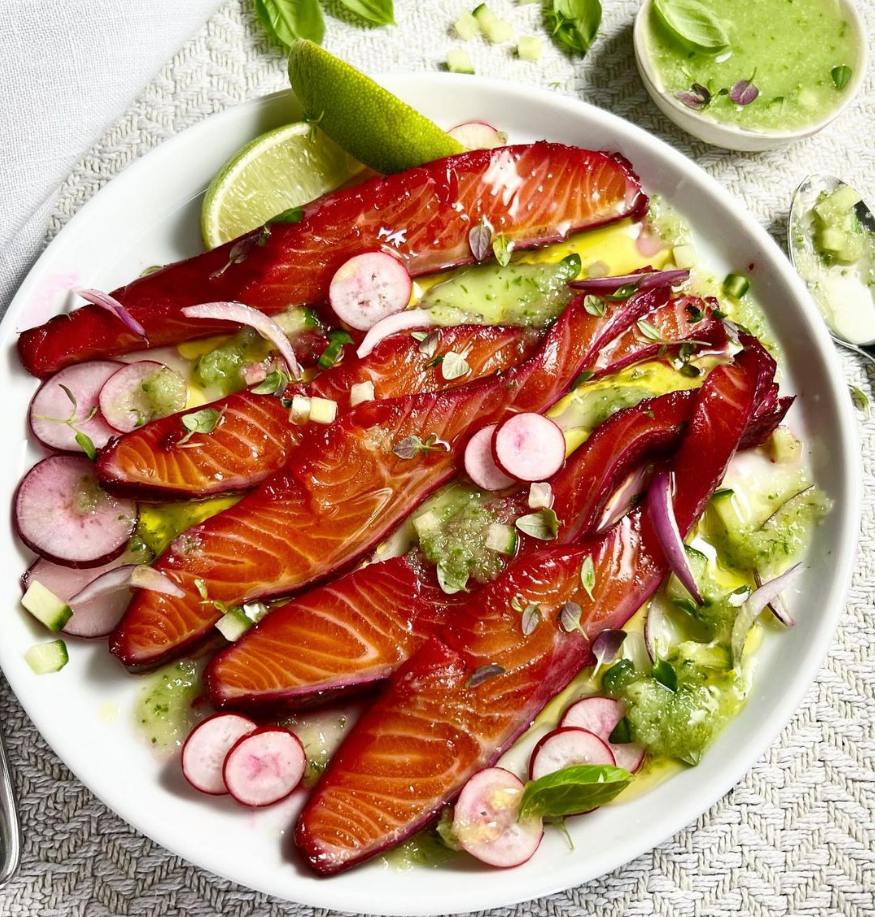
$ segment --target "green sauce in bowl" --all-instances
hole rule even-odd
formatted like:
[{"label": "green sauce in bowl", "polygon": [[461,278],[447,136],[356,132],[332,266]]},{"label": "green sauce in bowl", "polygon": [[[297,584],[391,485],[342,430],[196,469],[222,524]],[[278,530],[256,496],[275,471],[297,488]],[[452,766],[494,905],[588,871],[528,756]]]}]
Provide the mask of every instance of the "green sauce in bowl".
[{"label": "green sauce in bowl", "polygon": [[[863,67],[862,37],[846,5],[835,0],[756,0],[747,4],[732,0],[703,0],[702,4],[720,24],[728,37],[729,45],[720,51],[694,48],[669,28],[653,3],[648,10],[645,39],[650,62],[667,95],[676,99],[696,84],[707,89],[711,99],[695,114],[752,131],[793,131],[817,124],[841,106],[854,90],[858,68]],[[759,94],[746,106],[735,103],[729,92],[738,81],[752,81]],[[667,8],[678,0],[660,0]]]}]

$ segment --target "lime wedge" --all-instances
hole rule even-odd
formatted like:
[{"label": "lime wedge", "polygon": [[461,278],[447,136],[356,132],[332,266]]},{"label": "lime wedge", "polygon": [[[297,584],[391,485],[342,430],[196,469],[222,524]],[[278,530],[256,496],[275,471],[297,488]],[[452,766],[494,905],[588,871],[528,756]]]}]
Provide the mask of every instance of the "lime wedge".
[{"label": "lime wedge", "polygon": [[238,151],[220,170],[207,189],[202,208],[200,228],[207,248],[215,247],[261,225],[283,211],[303,205],[343,184],[363,167],[320,130],[304,122],[289,124],[263,134]]},{"label": "lime wedge", "polygon": [[437,159],[463,152],[464,148],[439,127],[350,65],[307,40],[297,40],[291,47],[289,59],[289,75],[292,86],[308,118],[359,161],[381,173],[397,172]]}]

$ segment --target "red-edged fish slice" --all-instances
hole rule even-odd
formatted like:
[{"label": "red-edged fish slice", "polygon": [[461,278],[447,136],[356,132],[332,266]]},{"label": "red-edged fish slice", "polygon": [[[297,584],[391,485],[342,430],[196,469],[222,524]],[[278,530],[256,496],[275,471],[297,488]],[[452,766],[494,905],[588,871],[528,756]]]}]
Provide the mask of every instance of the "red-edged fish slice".
[{"label": "red-edged fish slice", "polygon": [[613,341],[601,351],[594,367],[596,377],[616,372],[633,364],[656,358],[670,349],[672,357],[683,341],[697,341],[708,345],[705,349],[721,348],[727,341],[725,324],[714,316],[711,304],[698,297],[684,296],[674,298],[661,307],[648,314],[646,318],[649,332],[658,336],[658,340],[651,340],[637,324]]},{"label": "red-edged fish slice", "polygon": [[219,248],[147,275],[111,293],[146,330],[148,344],[108,311],[88,305],[21,334],[18,351],[26,369],[41,377],[76,362],[173,344],[230,330],[228,323],[185,319],[181,308],[203,302],[239,301],[272,315],[294,304],[323,303],[333,274],[349,257],[363,251],[384,249],[397,255],[413,277],[473,261],[468,239],[469,230],[483,218],[520,250],[554,241],[567,234],[642,213],[647,203],[636,174],[621,156],[552,143],[540,143],[469,152],[331,193],[305,207],[301,222],[273,224],[265,241],[259,229]]},{"label": "red-edged fish slice", "polygon": [[[524,558],[503,576],[480,591],[455,617],[440,639],[434,637],[395,674],[387,690],[357,724],[336,755],[304,809],[296,829],[296,842],[308,864],[323,876],[343,871],[394,845],[431,820],[477,770],[491,765],[526,727],[547,701],[568,683],[581,666],[591,661],[591,642],[603,629],[621,626],[656,589],[668,568],[646,514],[637,509],[601,537],[574,548],[547,549]],[[685,439],[672,465],[679,486],[674,511],[682,531],[688,532],[722,477],[752,415],[757,357],[749,351],[731,365],[715,368],[703,387]],[[525,637],[510,600],[517,595],[540,606],[544,618],[531,635]],[[581,606],[580,629],[567,634],[559,624],[559,609],[569,600]],[[591,599],[581,583],[580,570],[585,558],[592,557],[595,579]],[[485,666],[498,667],[494,676],[471,687],[471,676]]]},{"label": "red-edged fish slice", "polygon": [[[335,693],[385,678],[429,636],[436,634],[448,616],[454,614],[460,599],[437,590],[432,566],[406,558],[396,558],[341,577],[277,609],[231,647],[217,654],[207,667],[204,678],[212,702],[218,706],[248,707],[280,703],[289,707],[311,704],[327,692]],[[571,544],[593,533],[611,493],[633,468],[671,454],[678,446],[698,398],[694,389],[665,394],[619,412],[600,425],[586,443],[573,453],[552,483],[560,527],[554,545]],[[509,496],[497,496],[491,506],[497,517],[508,522],[527,512],[528,489],[522,489]],[[752,418],[742,439],[741,448],[757,445],[769,435],[785,414],[779,408],[767,418]],[[519,557],[544,548],[543,542],[520,533]],[[762,361],[766,366],[771,357],[762,352]],[[313,647],[321,648],[315,662]]]},{"label": "red-edged fish slice", "polygon": [[[231,508],[177,537],[155,566],[185,589],[187,598],[155,602],[135,597],[111,640],[111,650],[130,668],[154,665],[198,642],[211,628],[220,615],[211,600],[233,605],[259,597],[289,594],[352,564],[386,536],[419,502],[458,471],[471,425],[497,422],[510,411],[544,411],[566,391],[580,368],[605,342],[625,330],[641,307],[637,301],[599,317],[588,315],[577,298],[564,311],[530,359],[511,369],[448,391],[363,403],[347,413],[299,451],[298,460]],[[393,451],[412,435],[424,442],[436,435],[437,445],[408,459]]]},{"label": "red-edged fish slice", "polygon": [[[324,432],[320,425],[295,426],[278,398],[242,391],[212,403],[210,407],[226,411],[212,435],[197,439],[197,448],[176,445],[186,432],[177,414],[156,421],[112,441],[100,454],[96,465],[101,484],[111,492],[164,498],[190,498],[249,489],[284,467],[291,451],[310,435]],[[385,340],[365,359],[352,359],[322,373],[309,386],[309,394],[336,400],[343,410],[349,408],[349,392],[354,383],[373,382],[377,398],[397,397],[410,392],[430,392],[452,387],[516,364],[531,354],[541,335],[528,329],[473,326],[461,326],[441,331],[435,354],[421,353],[419,343],[407,333]],[[435,355],[451,351],[466,352],[471,372],[464,377],[446,381],[439,364],[430,365]]]}]

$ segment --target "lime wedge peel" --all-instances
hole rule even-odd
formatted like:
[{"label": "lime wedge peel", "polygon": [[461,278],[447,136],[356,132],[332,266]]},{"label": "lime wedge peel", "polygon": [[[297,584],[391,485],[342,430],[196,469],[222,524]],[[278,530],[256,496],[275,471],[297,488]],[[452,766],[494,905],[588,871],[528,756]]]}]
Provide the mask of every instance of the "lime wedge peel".
[{"label": "lime wedge peel", "polygon": [[213,248],[264,224],[272,217],[286,210],[301,206],[340,186],[363,168],[322,131],[305,122],[287,124],[263,134],[238,151],[220,170],[207,189],[201,211],[201,230],[206,248]]}]

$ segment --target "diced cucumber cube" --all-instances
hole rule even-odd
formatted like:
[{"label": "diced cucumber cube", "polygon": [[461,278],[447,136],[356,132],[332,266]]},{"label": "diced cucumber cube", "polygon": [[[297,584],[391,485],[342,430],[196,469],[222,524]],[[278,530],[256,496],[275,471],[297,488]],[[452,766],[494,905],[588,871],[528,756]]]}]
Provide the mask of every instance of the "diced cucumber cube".
[{"label": "diced cucumber cube", "polygon": [[749,291],[750,285],[750,281],[746,276],[733,273],[729,273],[725,279],[723,285],[724,292],[729,296],[738,299],[742,297]]},{"label": "diced cucumber cube", "polygon": [[59,598],[39,582],[34,580],[30,584],[21,601],[26,610],[54,633],[60,631],[72,615],[72,610],[66,602]]},{"label": "diced cucumber cube", "polygon": [[336,419],[338,407],[337,402],[330,399],[314,396],[310,398],[310,408],[309,419],[315,423],[324,424],[331,424]]},{"label": "diced cucumber cube", "polygon": [[67,648],[63,640],[59,639],[48,643],[35,645],[25,652],[24,659],[35,674],[39,675],[57,672],[64,668],[69,660]]},{"label": "diced cucumber cube", "polygon": [[496,18],[482,26],[484,35],[489,42],[495,44],[503,43],[512,40],[514,36],[514,30],[512,24],[502,19]]},{"label": "diced cucumber cube", "polygon": [[489,527],[486,540],[486,548],[505,555],[511,556],[516,553],[518,541],[518,534],[512,526],[497,523],[493,523]]},{"label": "diced cucumber cube", "polygon": [[551,485],[545,482],[535,482],[530,485],[528,500],[528,507],[534,510],[544,508],[551,508],[553,503],[553,493]]},{"label": "diced cucumber cube", "polygon": [[233,608],[226,612],[222,617],[215,625],[216,629],[231,643],[235,642],[252,627],[253,622],[245,613],[241,608]]},{"label": "diced cucumber cube", "polygon": [[354,384],[350,389],[350,404],[352,408],[361,403],[375,400],[375,390],[373,382],[369,381]]},{"label": "diced cucumber cube", "polygon": [[480,31],[480,24],[471,12],[464,12],[454,24],[454,30],[461,39],[465,41],[471,41]]},{"label": "diced cucumber cube", "polygon": [[484,3],[482,3],[473,10],[473,16],[481,27],[485,29],[488,24],[493,22],[498,19],[497,15]]},{"label": "diced cucumber cube", "polygon": [[462,49],[452,49],[447,52],[446,61],[447,68],[450,72],[470,74],[474,74],[475,72],[470,56],[466,50]]},{"label": "diced cucumber cube", "polygon": [[696,255],[695,248],[690,244],[686,244],[673,247],[672,253],[673,259],[676,265],[679,269],[692,269],[696,263]]},{"label": "diced cucumber cube", "polygon": [[295,394],[292,399],[289,418],[292,423],[297,424],[306,424],[310,418],[311,408],[311,399],[306,396]]},{"label": "diced cucumber cube", "polygon": [[434,512],[427,511],[413,519],[413,525],[416,532],[420,539],[425,538],[438,531],[440,527],[440,520]]},{"label": "diced cucumber cube", "polygon": [[537,60],[541,57],[543,48],[540,36],[521,36],[518,41],[517,46],[518,57],[523,60],[533,61]]}]

